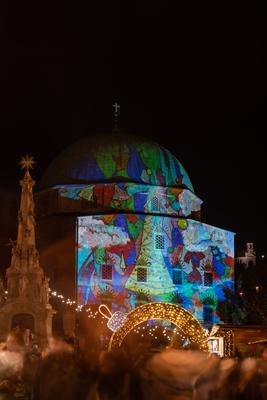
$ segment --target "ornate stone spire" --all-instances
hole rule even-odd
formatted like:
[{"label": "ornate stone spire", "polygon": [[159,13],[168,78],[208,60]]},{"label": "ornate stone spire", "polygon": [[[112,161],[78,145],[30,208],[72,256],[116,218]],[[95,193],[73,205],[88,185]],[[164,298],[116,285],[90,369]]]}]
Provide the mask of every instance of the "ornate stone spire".
[{"label": "ornate stone spire", "polygon": [[25,170],[24,178],[19,182],[22,188],[20,204],[20,209],[18,215],[18,231],[16,244],[13,247],[13,253],[11,265],[24,271],[39,267],[39,259],[35,241],[35,222],[34,211],[33,190],[32,190],[35,183],[30,174],[29,169],[32,169],[34,164],[33,158],[28,156],[21,158],[21,168]]},{"label": "ornate stone spire", "polygon": [[36,183],[32,178],[29,171],[35,163],[32,157],[27,156],[23,157],[20,163],[22,168],[25,172],[24,176],[20,183],[22,189],[21,191],[20,208],[18,214],[18,226],[17,241],[10,240],[12,251],[11,266],[6,270],[7,286],[7,297],[0,307],[0,339],[5,336],[12,327],[18,326],[31,329],[37,336],[41,346],[45,346],[49,337],[51,336],[53,311],[49,301],[49,281],[39,263],[39,254],[36,248],[35,233],[35,221],[34,210],[33,187]]},{"label": "ornate stone spire", "polygon": [[[12,248],[12,253],[11,266],[7,269],[8,289],[8,298],[12,298],[18,296],[24,296],[31,297],[32,300],[41,300],[41,291],[43,287],[43,281],[44,275],[43,270],[39,264],[39,255],[36,248],[35,235],[35,220],[34,211],[33,188],[35,182],[32,178],[29,171],[35,163],[32,157],[26,156],[22,158],[20,163],[21,167],[25,172],[24,176],[20,183],[22,190],[21,192],[20,207],[18,214],[18,230],[16,242],[10,241]],[[17,289],[12,287],[17,285]]]}]

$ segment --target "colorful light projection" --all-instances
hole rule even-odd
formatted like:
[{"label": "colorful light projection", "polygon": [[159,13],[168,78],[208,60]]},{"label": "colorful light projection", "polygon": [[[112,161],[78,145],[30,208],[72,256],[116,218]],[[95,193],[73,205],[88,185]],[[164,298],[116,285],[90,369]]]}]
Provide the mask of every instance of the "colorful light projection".
[{"label": "colorful light projection", "polygon": [[187,189],[174,187],[164,187],[147,185],[143,185],[131,183],[108,183],[106,184],[76,185],[55,186],[54,189],[59,189],[59,193],[61,197],[70,199],[87,201],[89,207],[95,208],[124,210],[138,212],[148,212],[158,214],[164,214],[182,216],[186,217],[190,216],[192,212],[200,212],[202,201],[194,193]]},{"label": "colorful light projection", "polygon": [[106,303],[115,311],[127,312],[139,305],[149,302],[163,302],[176,303],[190,312],[200,321],[208,323],[222,322],[217,312],[218,303],[226,300],[224,289],[233,291],[234,253],[234,233],[192,220],[155,215],[133,214],[113,214],[77,217],[77,262],[78,304]]},{"label": "colorful light projection", "polygon": [[58,183],[68,183],[112,181],[115,182],[125,181],[166,187],[181,186],[185,186],[193,192],[192,184],[187,173],[182,165],[169,151],[152,141],[125,135],[114,135],[113,133],[112,138],[106,135],[97,137],[86,138],[72,145],[60,154],[61,155],[51,163],[45,174],[43,181],[47,187],[51,187]]}]

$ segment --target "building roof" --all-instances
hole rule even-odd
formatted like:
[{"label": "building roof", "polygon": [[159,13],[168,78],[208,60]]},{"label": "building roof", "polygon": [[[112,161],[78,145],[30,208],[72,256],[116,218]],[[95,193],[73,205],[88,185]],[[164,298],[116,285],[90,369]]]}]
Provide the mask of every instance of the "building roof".
[{"label": "building roof", "polygon": [[40,190],[45,189],[60,184],[70,184],[125,181],[142,183],[161,186],[177,187],[182,186],[194,191],[192,184],[187,173],[181,164],[172,153],[163,147],[152,141],[144,138],[118,133],[112,133],[86,137],[76,142],[65,149],[54,159],[45,172],[40,183]]}]

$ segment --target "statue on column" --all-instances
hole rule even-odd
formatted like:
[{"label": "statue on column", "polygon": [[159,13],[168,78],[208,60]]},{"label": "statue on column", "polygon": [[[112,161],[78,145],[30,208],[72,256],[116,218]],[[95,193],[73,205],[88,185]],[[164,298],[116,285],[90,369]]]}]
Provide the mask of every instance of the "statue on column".
[{"label": "statue on column", "polygon": [[21,223],[23,223],[23,219],[22,212],[20,209],[18,212],[18,221],[19,225]]},{"label": "statue on column", "polygon": [[2,303],[4,301],[5,293],[4,283],[2,277],[0,277],[0,303]]},{"label": "statue on column", "polygon": [[18,287],[19,291],[19,296],[22,297],[25,295],[26,288],[28,283],[28,280],[25,275],[22,275],[19,279],[19,283]]},{"label": "statue on column", "polygon": [[32,226],[36,226],[35,218],[34,213],[31,209],[28,213],[28,215],[30,222],[34,225]]},{"label": "statue on column", "polygon": [[7,285],[8,297],[9,299],[18,296],[18,281],[17,277],[13,277],[11,278],[7,278]]},{"label": "statue on column", "polygon": [[46,277],[45,278],[42,285],[41,290],[41,302],[45,304],[48,304],[49,302],[49,284],[50,278]]}]

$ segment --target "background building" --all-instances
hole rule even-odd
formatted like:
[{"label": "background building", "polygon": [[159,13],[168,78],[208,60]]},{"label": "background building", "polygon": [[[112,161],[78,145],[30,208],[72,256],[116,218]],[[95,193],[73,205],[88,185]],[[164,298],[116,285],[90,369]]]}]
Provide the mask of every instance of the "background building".
[{"label": "background building", "polygon": [[256,263],[256,254],[254,250],[254,244],[252,243],[246,243],[246,250],[241,250],[239,253],[237,258],[236,259],[237,263],[241,264],[246,268],[248,268],[248,266],[254,265],[255,267]]},{"label": "background building", "polygon": [[267,277],[267,264],[265,254],[257,254],[254,248],[254,243],[246,243],[246,250],[240,252],[240,253],[236,259],[235,273],[236,277],[236,296],[238,299],[239,307],[243,314],[243,318],[241,322],[249,324],[267,325],[267,289],[266,285]]},{"label": "background building", "polygon": [[225,290],[234,291],[234,233],[200,222],[202,201],[196,195],[188,175],[179,161],[166,149],[149,140],[121,134],[115,134],[83,139],[63,151],[50,165],[42,178],[39,191],[36,195],[36,204],[38,223],[38,236],[41,260],[51,278],[51,288],[72,298],[76,297],[80,305],[105,303],[114,309],[129,310],[144,302],[161,301],[177,303],[194,314],[202,322],[208,324],[221,321],[218,310],[225,299]]}]

